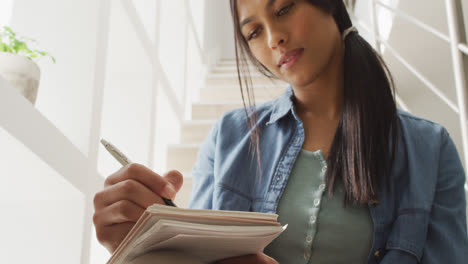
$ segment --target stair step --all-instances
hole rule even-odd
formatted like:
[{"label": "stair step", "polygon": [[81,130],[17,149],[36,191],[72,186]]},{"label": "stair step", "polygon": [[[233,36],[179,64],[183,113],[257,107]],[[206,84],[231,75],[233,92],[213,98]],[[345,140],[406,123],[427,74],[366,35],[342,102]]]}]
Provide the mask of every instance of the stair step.
[{"label": "stair step", "polygon": [[220,118],[224,113],[237,108],[242,108],[243,104],[241,102],[237,103],[194,103],[192,106],[192,120],[216,120]]},{"label": "stair step", "polygon": [[[210,86],[217,85],[232,85],[239,84],[239,80],[238,79],[237,74],[210,74],[206,80],[205,83]],[[279,85],[284,84],[285,83],[277,80],[271,80],[266,77],[262,75],[260,76],[253,76],[251,77],[253,85]]]},{"label": "stair step", "polygon": [[[227,59],[222,59],[215,65],[218,67],[225,65],[236,65],[236,59],[234,58],[231,58]],[[250,63],[249,60],[244,60],[243,62],[248,64]],[[241,63],[242,61],[242,60],[240,61]]]},{"label": "stair step", "polygon": [[[211,79],[209,78],[216,79],[220,79],[224,78],[233,79],[238,79],[238,75],[236,70],[235,72],[217,72],[209,74],[207,79]],[[251,79],[259,79],[264,80],[262,79],[269,80],[266,76],[258,72],[251,72],[249,76],[253,78]]]},{"label": "stair step", "polygon": [[216,121],[214,120],[196,120],[194,121],[187,121],[183,122],[181,129],[181,143],[184,144],[191,144],[196,143],[201,144],[204,140],[213,126]]},{"label": "stair step", "polygon": [[192,190],[193,182],[193,178],[187,175],[190,175],[188,174],[182,174],[184,175],[183,184],[181,188],[178,192],[174,201],[174,202],[178,207],[183,208],[187,208]]},{"label": "stair step", "polygon": [[[217,67],[211,71],[212,74],[227,73],[233,74],[237,74],[237,67],[234,65],[227,65],[225,66]],[[249,67],[249,70],[251,74],[257,73],[255,74],[260,74],[257,69],[253,67]]]},{"label": "stair step", "polygon": [[167,153],[167,170],[175,169],[179,171],[184,175],[186,174],[190,174],[195,163],[197,158],[197,154],[200,146],[200,144],[179,144],[175,145],[169,145]]},{"label": "stair step", "polygon": [[[242,99],[240,93],[235,59],[223,59],[212,72],[207,77],[206,82],[207,86],[201,89],[200,100],[202,102],[192,104],[192,120],[184,122],[181,127],[181,144],[173,145],[168,146],[166,163],[168,170],[173,169],[177,169],[184,175],[191,175],[192,168],[195,164],[200,146],[217,120],[226,112],[234,109],[243,107]],[[266,101],[279,97],[287,87],[286,83],[275,80],[270,80],[258,72],[255,68],[251,67],[251,74],[256,102],[256,104],[260,104]],[[184,207],[187,205],[190,196],[192,181],[184,178],[185,182],[179,196],[174,200],[178,205]]]},{"label": "stair step", "polygon": [[[237,85],[229,88],[208,87],[200,89],[200,102],[206,103],[223,101],[227,102],[232,101],[242,102],[242,98],[240,89]],[[274,99],[279,97],[285,91],[286,87],[274,86],[264,87],[260,87],[256,86],[253,90],[255,98],[255,100],[262,101],[266,101]],[[246,98],[247,94],[244,88],[244,95]]]}]

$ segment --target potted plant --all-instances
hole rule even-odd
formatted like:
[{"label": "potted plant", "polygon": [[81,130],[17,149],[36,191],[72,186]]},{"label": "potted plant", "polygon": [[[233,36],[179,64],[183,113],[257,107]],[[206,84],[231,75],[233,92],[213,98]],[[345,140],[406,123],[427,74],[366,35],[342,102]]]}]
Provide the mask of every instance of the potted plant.
[{"label": "potted plant", "polygon": [[31,44],[37,43],[32,39],[17,35],[10,27],[5,26],[0,29],[0,75],[14,87],[34,105],[36,100],[40,78],[40,68],[34,60],[44,57],[50,57],[55,64],[55,58],[51,56],[46,52],[31,48],[30,47]]}]

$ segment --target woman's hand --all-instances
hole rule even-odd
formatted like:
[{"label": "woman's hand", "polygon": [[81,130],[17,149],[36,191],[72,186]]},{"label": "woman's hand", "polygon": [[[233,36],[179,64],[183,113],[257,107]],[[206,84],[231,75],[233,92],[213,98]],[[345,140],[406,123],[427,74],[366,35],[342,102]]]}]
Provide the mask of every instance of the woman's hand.
[{"label": "woman's hand", "polygon": [[258,253],[254,255],[249,255],[238,257],[231,258],[219,261],[214,264],[279,264],[275,260],[262,253]]},{"label": "woman's hand", "polygon": [[97,239],[109,252],[113,253],[149,205],[156,203],[164,205],[165,204],[161,197],[170,199],[174,199],[183,184],[183,177],[181,173],[177,171],[170,171],[162,177],[141,164],[130,164],[111,175],[106,179],[104,189],[94,196],[94,205],[95,211],[93,220],[96,230]]}]

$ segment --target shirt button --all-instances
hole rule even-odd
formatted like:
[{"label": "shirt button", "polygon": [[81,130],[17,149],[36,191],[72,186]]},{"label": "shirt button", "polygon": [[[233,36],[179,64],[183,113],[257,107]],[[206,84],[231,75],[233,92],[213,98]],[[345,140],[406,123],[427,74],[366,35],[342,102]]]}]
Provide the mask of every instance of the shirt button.
[{"label": "shirt button", "polygon": [[305,260],[309,260],[310,256],[310,253],[308,252],[304,252],[304,258]]},{"label": "shirt button", "polygon": [[300,143],[301,141],[300,137],[299,139],[298,137],[296,140],[297,143]]},{"label": "shirt button", "polygon": [[316,216],[311,216],[310,218],[310,222],[311,224],[315,224],[316,222]]},{"label": "shirt button", "polygon": [[315,199],[314,202],[314,206],[318,207],[320,203],[320,199]]},{"label": "shirt button", "polygon": [[278,176],[277,179],[278,183],[281,179],[281,176]]},{"label": "shirt button", "polygon": [[306,238],[306,242],[310,244],[312,243],[313,237],[310,235],[309,234]]},{"label": "shirt button", "polygon": [[327,166],[325,166],[322,168],[322,172],[326,172],[327,168]]},{"label": "shirt button", "polygon": [[322,191],[325,189],[325,184],[320,184],[319,186],[319,190]]},{"label": "shirt button", "polygon": [[376,257],[380,257],[380,252],[378,249],[376,252],[375,250],[374,256]]}]

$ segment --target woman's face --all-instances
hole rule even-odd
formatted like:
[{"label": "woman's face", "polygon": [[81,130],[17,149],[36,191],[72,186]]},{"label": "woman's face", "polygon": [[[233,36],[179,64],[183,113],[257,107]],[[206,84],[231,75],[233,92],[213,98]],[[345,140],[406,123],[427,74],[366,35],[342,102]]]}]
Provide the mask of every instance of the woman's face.
[{"label": "woman's face", "polygon": [[254,56],[278,78],[298,87],[308,85],[318,78],[328,67],[332,59],[342,47],[340,33],[332,15],[328,14],[304,0],[238,0],[238,15],[242,34],[246,40]]}]

